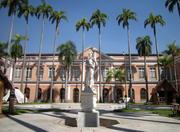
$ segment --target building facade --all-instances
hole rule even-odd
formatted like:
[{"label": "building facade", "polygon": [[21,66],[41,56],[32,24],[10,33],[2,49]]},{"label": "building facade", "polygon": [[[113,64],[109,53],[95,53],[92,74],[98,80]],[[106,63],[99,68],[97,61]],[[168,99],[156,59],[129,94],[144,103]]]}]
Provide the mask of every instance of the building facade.
[{"label": "building facade", "polygon": [[[52,78],[52,73],[54,70],[54,77],[52,90],[53,102],[64,102],[65,97],[66,95],[69,102],[80,102],[80,98],[81,92],[84,88],[84,84],[81,88],[81,75],[83,74],[85,78],[86,63],[84,62],[84,72],[82,72],[82,56],[81,52],[77,57],[77,58],[73,63],[70,69],[69,76],[66,89],[65,88],[65,68],[63,64],[58,60],[58,55],[55,56],[55,63],[54,68],[52,62],[53,54],[42,54],[41,60],[40,71],[40,78],[38,92],[38,97],[39,101],[48,101],[50,97],[50,93]],[[97,93],[97,98],[98,102],[100,99],[104,102],[118,102],[125,97],[125,95],[129,96],[129,65],[128,54],[107,54],[103,53],[99,54],[98,50],[94,48],[90,47],[84,51],[84,57],[86,62],[89,52],[94,51],[96,55],[98,63],[99,57],[100,54],[102,59],[101,62],[101,84],[99,88],[99,80],[98,71],[95,75],[95,83],[94,87]],[[29,102],[33,102],[35,99],[35,95],[37,80],[38,54],[27,54],[25,62],[25,68],[24,73],[22,69],[23,62],[23,58],[18,60],[15,70],[14,77],[14,87],[19,88],[24,92]],[[136,54],[132,54],[132,86],[133,100],[136,102],[146,102],[146,91],[144,75],[144,58],[140,57]],[[149,101],[152,97],[152,91],[156,86],[158,82],[157,68],[156,65],[157,63],[155,54],[147,57],[147,68],[148,87]],[[109,82],[106,81],[107,72],[112,69],[124,69],[126,76],[126,81],[123,83],[117,82],[119,81],[113,79]],[[22,79],[22,75],[25,77]],[[86,80],[83,78],[83,82]]]}]

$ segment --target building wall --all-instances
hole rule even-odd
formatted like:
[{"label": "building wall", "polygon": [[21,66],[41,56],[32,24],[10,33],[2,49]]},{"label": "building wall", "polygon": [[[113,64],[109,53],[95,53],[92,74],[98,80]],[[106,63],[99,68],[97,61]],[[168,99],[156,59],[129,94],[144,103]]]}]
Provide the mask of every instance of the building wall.
[{"label": "building wall", "polygon": [[[23,93],[26,86],[30,89],[30,94],[29,101],[32,102],[35,100],[36,79],[38,60],[38,55],[34,54],[27,55],[25,70],[27,67],[32,68],[32,74],[31,78],[26,79],[26,74],[27,70],[24,71],[23,88]],[[134,89],[135,93],[135,102],[142,102],[145,100],[141,100],[141,98],[140,94],[141,88],[145,88],[145,83],[144,79],[139,79],[139,67],[144,67],[143,58],[144,57],[140,57],[137,55],[133,55],[132,58],[132,67],[134,75],[134,78],[132,82],[132,88]],[[43,79],[40,80],[39,86],[42,90],[42,94],[41,101],[47,101],[47,92],[50,87],[51,81],[52,80],[48,77],[49,73],[49,68],[52,67],[52,55],[50,54],[43,54],[41,60],[41,64],[44,69]],[[123,69],[125,66],[128,70],[128,55],[116,54],[103,54],[102,52],[102,68],[106,68],[106,69],[110,70],[114,68],[118,68]],[[112,80],[112,81],[108,83],[104,81],[102,81],[101,90],[101,94],[103,98],[103,90],[104,88],[108,89],[108,102],[114,102],[117,100],[113,99],[120,95],[117,95],[116,90],[118,88],[122,90],[122,96],[123,98],[126,94],[128,95],[129,80],[126,85]],[[72,78],[73,70],[78,67],[79,69],[79,75],[80,75],[77,79],[71,78],[68,82],[68,86],[70,90],[70,92],[68,96],[70,97],[70,101],[73,102],[73,94],[74,88],[78,89],[79,91],[79,99],[80,101],[81,85],[81,71],[82,73],[81,58],[80,53],[72,66],[70,74],[70,78],[71,76]],[[149,84],[149,100],[151,97],[152,89],[156,86],[158,78],[157,73],[157,67],[155,67],[156,61],[156,57],[157,56],[153,55],[149,57],[147,57],[147,73]],[[61,102],[60,95],[60,89],[65,87],[65,81],[60,78],[60,70],[63,65],[58,60],[58,56],[56,56],[55,59],[55,72],[54,85],[53,90],[55,91],[53,95],[53,98],[55,102]],[[100,90],[98,82],[98,78],[97,73],[95,77],[97,79],[95,82],[95,86],[97,94],[97,100],[101,99],[100,98]],[[87,49],[86,49],[84,54],[85,60],[88,58],[88,55],[91,50],[93,50],[96,52],[97,62],[98,60],[99,55],[96,49],[89,48]],[[150,67],[154,67],[156,71],[156,77],[154,80],[150,79]],[[21,75],[17,78],[15,78],[15,84],[14,82],[15,87],[20,88],[21,88]],[[22,65],[23,59],[19,59],[17,63],[16,68],[21,68],[21,73],[22,71]],[[86,69],[86,66],[84,66],[84,69]]]}]

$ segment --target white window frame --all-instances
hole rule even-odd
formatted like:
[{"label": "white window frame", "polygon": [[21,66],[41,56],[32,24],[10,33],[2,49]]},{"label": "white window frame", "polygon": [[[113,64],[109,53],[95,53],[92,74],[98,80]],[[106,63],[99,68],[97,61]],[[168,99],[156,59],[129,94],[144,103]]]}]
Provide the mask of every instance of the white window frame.
[{"label": "white window frame", "polygon": [[[44,73],[44,68],[42,67],[40,67],[40,72],[39,73],[40,79],[43,79]],[[36,77],[38,78],[38,71],[37,69]]]},{"label": "white window frame", "polygon": [[144,67],[138,67],[138,74],[139,80],[144,80],[145,78],[144,74],[145,70]]},{"label": "white window frame", "polygon": [[49,67],[48,72],[48,78],[51,79],[52,77],[52,72],[54,72],[54,77],[55,75],[55,67]]},{"label": "white window frame", "polygon": [[27,67],[26,72],[26,77],[27,79],[31,79],[32,77],[32,68],[31,67]]},{"label": "white window frame", "polygon": [[73,79],[78,80],[80,77],[80,71],[79,67],[73,67],[72,72],[73,70],[72,74],[73,72],[73,77],[72,75]]},{"label": "white window frame", "polygon": [[60,79],[64,81],[65,80],[66,72],[65,68],[66,67],[62,66],[60,68],[60,72],[59,70],[60,74],[59,72],[60,78]]},{"label": "white window frame", "polygon": [[150,80],[157,80],[156,69],[155,67],[150,67],[149,70],[150,76]]},{"label": "white window frame", "polygon": [[21,76],[21,69],[22,68],[18,67],[15,69],[14,78],[19,79]]}]

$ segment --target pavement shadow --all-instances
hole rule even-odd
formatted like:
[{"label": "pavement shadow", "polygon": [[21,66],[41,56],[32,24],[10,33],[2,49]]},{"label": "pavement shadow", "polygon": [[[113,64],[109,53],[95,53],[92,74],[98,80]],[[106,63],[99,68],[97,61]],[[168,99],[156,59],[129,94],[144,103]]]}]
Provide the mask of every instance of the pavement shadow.
[{"label": "pavement shadow", "polygon": [[128,117],[126,116],[134,117],[139,117],[148,116],[152,116],[152,113],[150,112],[124,112],[120,113],[116,112],[113,112],[115,115],[124,116]]},{"label": "pavement shadow", "polygon": [[55,113],[51,114],[45,113],[40,113],[47,116],[49,116],[63,119],[71,119],[72,117],[65,115],[64,116],[61,112],[61,115],[53,114]]},{"label": "pavement shadow", "polygon": [[9,116],[7,117],[14,121],[30,129],[34,131],[43,132],[49,132],[45,130],[36,126],[31,124],[18,119],[11,116]]},{"label": "pavement shadow", "polygon": [[111,127],[107,127],[107,128],[116,130],[126,132],[145,132],[143,131],[137,130],[125,128],[123,128],[115,126],[109,126]]}]

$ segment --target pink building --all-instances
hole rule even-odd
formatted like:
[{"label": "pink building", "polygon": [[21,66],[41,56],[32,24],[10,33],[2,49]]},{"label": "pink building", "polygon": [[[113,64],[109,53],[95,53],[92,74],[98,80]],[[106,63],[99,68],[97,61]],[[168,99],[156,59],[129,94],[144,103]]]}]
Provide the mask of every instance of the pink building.
[{"label": "pink building", "polygon": [[[101,74],[102,78],[101,87],[99,87],[98,72],[95,77],[96,81],[95,82],[95,86],[97,94],[97,99],[100,100],[100,96],[103,102],[117,102],[122,99],[126,95],[128,95],[129,85],[128,75],[129,71],[128,55],[120,54],[109,54],[101,53],[102,62],[101,69]],[[81,86],[81,79],[82,69],[81,54],[78,54],[78,56],[71,67],[70,78],[68,84],[67,89],[65,89],[65,70],[63,64],[60,63],[56,54],[55,61],[55,65],[54,69],[55,71],[53,91],[53,102],[63,102],[65,97],[65,90],[67,90],[67,99],[71,102],[80,102]],[[37,81],[36,82],[37,72],[38,58],[38,54],[27,54],[26,61],[25,59],[26,64],[25,69],[23,83],[21,79],[22,65],[23,60],[19,58],[17,65],[16,65],[14,86],[18,88],[22,88],[30,102],[33,102],[35,99],[35,92]],[[136,102],[145,102],[146,98],[146,93],[144,75],[144,68],[143,57],[140,57],[136,54],[132,54],[132,69],[133,77],[132,75],[133,100]],[[52,63],[52,59],[53,55],[51,54],[43,54],[41,58],[40,79],[38,96],[39,100],[44,101],[48,101],[50,93],[51,76],[53,71]],[[152,93],[153,88],[155,88],[158,82],[157,70],[156,63],[156,55],[152,55],[147,58],[147,73],[149,85],[148,84],[149,89],[148,91],[149,95],[149,99],[151,99]],[[117,81],[113,80],[107,84],[106,80],[106,76],[107,72],[113,68],[118,69],[124,69],[126,74],[127,79],[126,83],[121,83]],[[98,49],[92,48],[87,48],[84,53],[85,60],[87,59],[88,53],[92,50],[96,52],[97,62],[99,57]],[[86,70],[86,65],[84,65],[84,69]],[[83,74],[85,75],[85,71]]]}]

